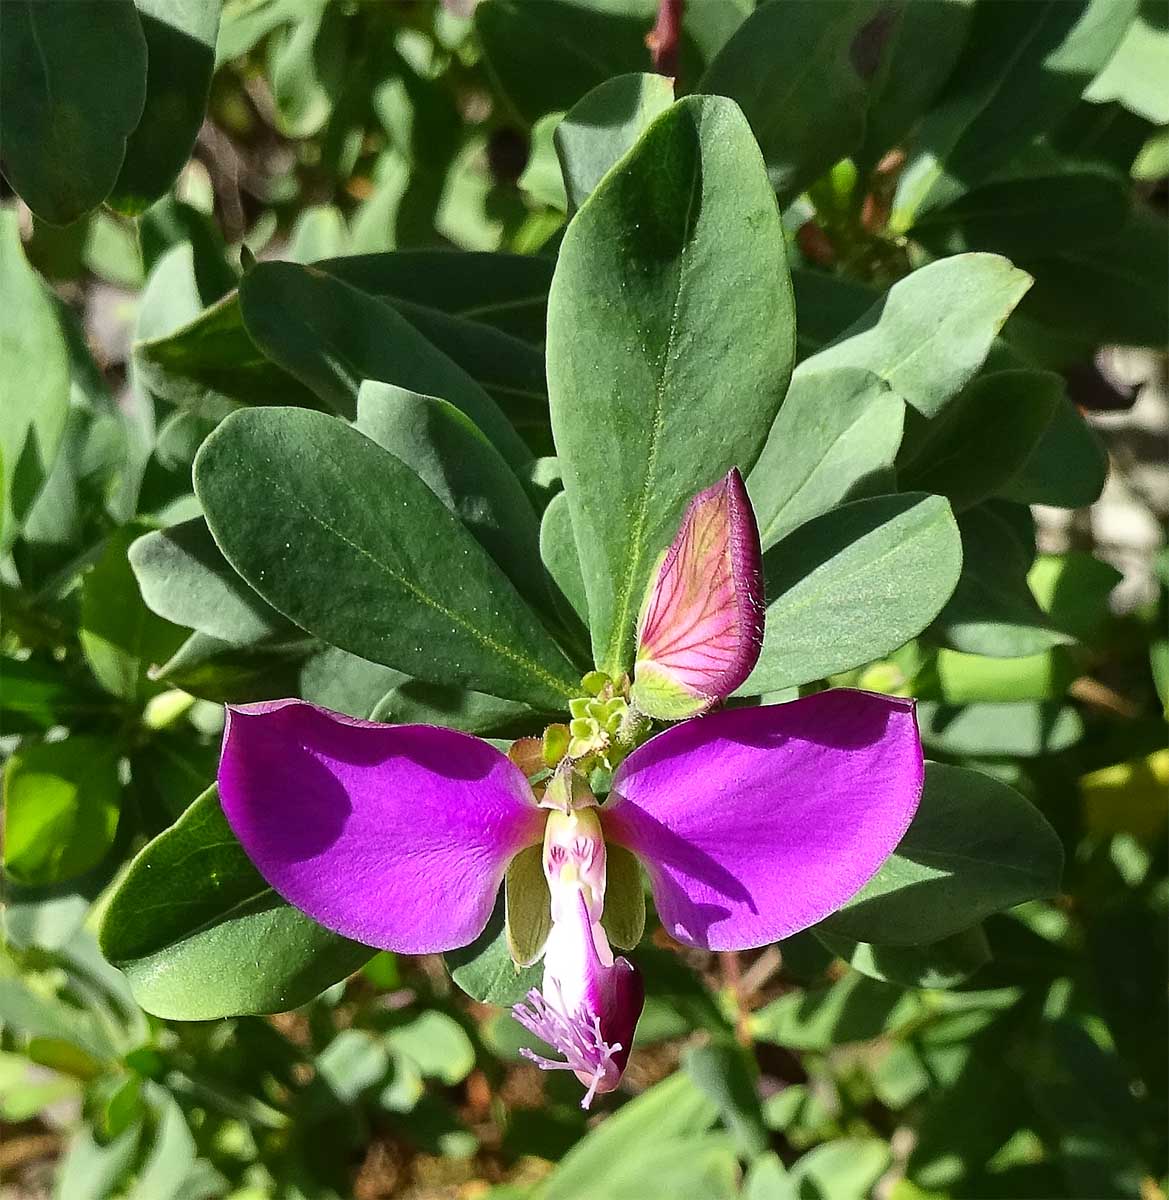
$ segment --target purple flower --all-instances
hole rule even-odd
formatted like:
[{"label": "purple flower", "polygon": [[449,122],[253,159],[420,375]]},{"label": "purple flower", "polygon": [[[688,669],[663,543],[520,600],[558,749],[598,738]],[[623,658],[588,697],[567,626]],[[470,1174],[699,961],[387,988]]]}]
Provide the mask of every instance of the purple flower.
[{"label": "purple flower", "polygon": [[[512,751],[529,772],[484,741],[450,729],[415,725],[393,726],[352,719],[294,699],[230,708],[219,774],[220,797],[228,822],[262,875],[281,896],[328,928],[371,946],[407,953],[443,952],[469,944],[485,929],[505,877],[511,952],[528,963],[544,957],[543,985],[513,1010],[518,1021],[562,1055],[563,1062],[525,1051],[541,1068],[573,1070],[587,1089],[583,1104],[618,1086],[645,998],[640,973],[628,959],[614,955],[603,925],[609,845],[632,851],[646,869],[659,917],[669,934],[687,945],[715,950],[749,949],[781,940],[829,916],[863,886],[897,845],[915,812],[924,774],[912,701],[851,690],[825,691],[782,705],[722,710],[686,720],[650,738],[649,717],[673,721],[707,709],[742,684],[759,654],[763,614],[758,536],[740,476],[734,472],[694,499],[652,582],[641,617],[635,679],[614,681],[596,671],[585,677],[568,726],[549,726],[542,743],[527,738]],[[538,845],[543,873],[519,872],[529,883],[514,888],[509,868],[520,854]],[[599,805],[585,782],[596,768],[614,771],[608,797]],[[512,938],[523,904],[528,941],[522,948]]]},{"label": "purple flower", "polygon": [[554,1046],[593,1092],[613,1089],[624,1067],[642,1002],[640,978],[626,958],[614,959],[598,919],[603,909],[605,842],[629,848],[646,868],[659,915],[668,933],[688,945],[718,950],[755,948],[789,936],[834,912],[870,878],[899,841],[914,814],[922,782],[922,756],[910,700],[835,689],[782,705],[720,711],[669,728],[633,751],[618,768],[608,799],[599,807],[541,808],[527,779],[505,755],[479,739],[440,727],[383,725],[351,719],[294,699],[230,709],[219,776],[220,797],[228,822],[265,879],[281,896],[326,927],[370,945],[405,953],[443,952],[472,942],[487,924],[508,866],[519,851],[543,841],[553,920],[545,952],[545,987],[516,1012],[527,1028]]}]

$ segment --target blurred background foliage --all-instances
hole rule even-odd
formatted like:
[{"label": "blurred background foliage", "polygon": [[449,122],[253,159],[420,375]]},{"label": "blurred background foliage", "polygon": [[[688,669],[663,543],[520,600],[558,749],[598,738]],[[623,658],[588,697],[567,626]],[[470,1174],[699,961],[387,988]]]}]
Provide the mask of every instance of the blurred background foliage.
[{"label": "blurred background foliage", "polygon": [[[1169,782],[1165,427],[1169,15],[1159,2],[691,0],[683,6],[644,0],[225,0],[5,0],[0,9],[0,120],[5,186],[0,222],[4,409],[2,553],[6,947],[0,960],[0,1195],[64,1200],[349,1197],[746,1200],[1164,1197],[1166,1165],[1166,791]],[[974,249],[1002,252],[1036,279],[991,352],[991,366],[1057,372],[1051,421],[993,489],[924,460],[898,461],[904,475],[962,502],[967,568],[946,621],[894,655],[834,681],[917,696],[928,755],[996,775],[1029,796],[1058,831],[1067,856],[1063,888],[918,953],[804,936],[748,955],[685,953],[658,932],[638,953],[650,998],[625,1087],[600,1116],[580,1112],[576,1085],[519,1060],[520,1031],[502,1010],[467,999],[435,960],[380,955],[292,1012],[200,1022],[148,1016],[149,954],[128,978],[104,961],[94,936],[109,885],[144,841],[169,829],[213,777],[224,701],[296,693],[365,716],[393,689],[385,669],[320,646],[269,611],[236,612],[210,570],[201,590],[149,593],[127,550],[144,532],[197,518],[189,467],[203,436],[238,402],[324,403],[289,358],[304,330],[269,331],[234,292],[253,260],[327,261],[325,275],[388,302],[489,391],[537,455],[550,453],[542,348],[548,279],[574,194],[554,154],[554,127],[595,86],[657,63],[686,91],[720,92],[740,102],[759,141],[788,226],[803,356],[831,341],[892,284],[936,256]],[[377,376],[377,331],[354,327],[355,376]],[[933,436],[979,439],[987,427],[976,419]]]}]

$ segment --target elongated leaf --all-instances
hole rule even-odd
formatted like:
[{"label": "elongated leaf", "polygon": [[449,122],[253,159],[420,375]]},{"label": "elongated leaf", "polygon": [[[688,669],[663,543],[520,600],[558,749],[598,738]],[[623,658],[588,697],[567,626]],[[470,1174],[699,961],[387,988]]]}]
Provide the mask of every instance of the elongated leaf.
[{"label": "elongated leaf", "polygon": [[275,609],[333,645],[431,682],[471,687],[554,710],[578,690],[575,670],[486,553],[412,469],[355,430],[334,418],[300,409],[254,409],[233,414],[206,441],[195,463],[195,484],[213,535],[231,564]]},{"label": "elongated leaf", "polygon": [[462,410],[513,465],[523,464],[530,457],[521,440],[486,393],[444,354],[435,348],[390,306],[319,271],[293,263],[260,263],[247,274],[240,287],[240,307],[249,336],[271,359],[307,385],[336,412],[353,417],[361,381],[373,378],[443,398]]},{"label": "elongated leaf", "polygon": [[531,568],[539,557],[539,528],[535,513],[518,479],[495,448],[463,412],[445,401],[369,380],[360,389],[355,427],[416,472],[448,509],[458,517],[528,601],[540,606],[549,600],[541,576]]},{"label": "elongated leaf", "polygon": [[901,441],[905,405],[880,378],[863,369],[847,367],[819,372],[813,357],[798,368],[763,450],[747,482],[765,550],[800,525],[846,501],[891,491],[893,463]]},{"label": "elongated leaf", "polygon": [[129,545],[128,558],[145,602],[152,611],[174,623],[201,631],[233,645],[247,645],[277,633],[287,634],[292,626],[243,581],[222,555],[203,519],[198,518],[145,534]]},{"label": "elongated leaf", "polygon": [[960,515],[963,560],[960,580],[931,633],[953,649],[968,653],[1007,658],[1034,655],[1074,639],[1054,627],[1027,587],[1027,574],[1033,558],[1033,545],[1029,547],[1012,519],[1011,507],[998,501],[977,506]]},{"label": "elongated leaf", "polygon": [[99,933],[103,955],[126,974],[138,1003],[150,1013],[173,1020],[204,1020],[245,1013],[283,1011],[302,1004],[367,961],[375,951],[331,934],[285,903],[265,883],[235,839],[221,811],[215,787],[199,797],[178,822],[142,849],[110,898]]},{"label": "elongated leaf", "polygon": [[1053,895],[1060,885],[1064,854],[1058,837],[1035,807],[1007,785],[977,771],[930,762],[919,810],[896,852],[846,906],[823,923],[824,930],[858,940],[893,946],[932,944],[971,927],[989,915],[1026,901]]},{"label": "elongated leaf", "polygon": [[673,81],[658,74],[629,74],[608,80],[590,92],[571,109],[557,125],[554,134],[555,151],[558,158],[571,211],[578,209],[606,173],[630,148],[648,125],[674,101]]},{"label": "elongated leaf", "polygon": [[878,7],[869,0],[820,0],[812,5],[801,0],[773,0],[756,8],[719,52],[698,85],[698,91],[730,97],[741,107],[763,152],[773,185],[782,197],[789,200],[860,144],[864,130],[867,85],[852,55],[853,44]]},{"label": "elongated leaf", "polygon": [[40,218],[53,225],[67,225],[99,205],[113,188],[126,151],[127,137],[139,122],[146,94],[147,59],[146,44],[133,0],[110,0],[100,5],[79,3],[47,4],[34,0],[6,0],[0,8],[0,138],[4,148],[4,173],[10,184]]},{"label": "elongated leaf", "polygon": [[127,141],[125,156],[109,199],[111,206],[130,216],[141,213],[168,190],[191,153],[203,117],[212,74],[221,0],[135,0],[147,50],[146,97],[141,117]]},{"label": "elongated leaf", "polygon": [[987,499],[1016,476],[1038,446],[1065,394],[1063,379],[1055,373],[1013,370],[981,375],[934,421],[925,422],[899,458],[898,476],[901,487],[935,492],[949,497],[956,509],[962,510]]},{"label": "elongated leaf", "polygon": [[566,618],[576,617],[581,622],[587,622],[588,614],[585,586],[573,531],[567,497],[562,492],[551,498],[541,522],[540,539],[541,557],[554,589],[554,599],[558,601],[560,610]]},{"label": "elongated leaf", "polygon": [[[628,157],[609,173],[575,217],[564,238],[549,303],[548,373],[552,420],[588,597],[593,650],[597,664],[616,676],[630,665],[636,615],[655,557],[670,542],[688,499],[736,465],[747,472],[757,458],[789,380],[794,339],[794,322],[779,216],[757,148],[739,111],[726,99],[695,97],[677,103],[653,123]],[[726,354],[734,346],[735,371],[728,374]]]},{"label": "elongated leaf", "polygon": [[917,137],[915,154],[900,181],[893,217],[894,229],[905,231],[917,214],[955,199],[1072,108],[1094,75],[1106,64],[1120,42],[1135,11],[1137,0],[1025,0],[1018,2],[976,5],[971,31],[959,63]]},{"label": "elongated leaf", "polygon": [[965,386],[983,364],[995,336],[1031,284],[1030,277],[1003,258],[988,254],[964,254],[930,263],[899,282],[850,328],[816,357],[817,370],[848,365],[866,368],[887,382],[894,391],[925,417],[933,417]]},{"label": "elongated leaf", "polygon": [[[51,470],[65,430],[69,400],[70,376],[67,346],[52,300],[23,255],[16,212],[0,211],[0,288],[6,300],[0,320],[0,341],[4,363],[4,402],[0,412],[0,551],[10,547]],[[2,10],[7,21],[8,5]]]},{"label": "elongated leaf", "polygon": [[1144,0],[1115,53],[1104,69],[1093,81],[1084,96],[1095,104],[1116,98],[1126,109],[1158,125],[1169,124],[1169,98],[1163,85],[1165,76],[1169,69],[1169,33],[1160,10],[1152,0]]},{"label": "elongated leaf", "polygon": [[907,3],[900,6],[881,61],[870,86],[864,142],[857,156],[861,164],[876,164],[887,150],[892,149],[916,122],[945,83],[961,52],[968,34],[974,7],[973,0],[938,0],[932,3]]},{"label": "elongated leaf", "polygon": [[960,537],[950,507],[943,498],[912,493],[851,502],[809,522],[766,552],[764,568],[770,602],[766,617],[764,644],[757,665],[738,695],[756,695],[816,680],[879,658],[911,639],[932,621],[952,593],[961,567]]}]

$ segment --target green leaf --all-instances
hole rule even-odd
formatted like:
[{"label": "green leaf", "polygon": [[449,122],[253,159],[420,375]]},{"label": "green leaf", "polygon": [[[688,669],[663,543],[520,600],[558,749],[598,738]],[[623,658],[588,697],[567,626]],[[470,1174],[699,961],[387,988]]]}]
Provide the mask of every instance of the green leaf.
[{"label": "green leaf", "polygon": [[969,31],[974,7],[973,0],[938,0],[932,3],[906,3],[899,8],[880,64],[870,86],[863,147],[856,156],[860,164],[874,165],[908,133],[945,83],[961,52]]},{"label": "green leaf", "polygon": [[869,883],[838,912],[821,924],[827,933],[883,946],[924,946],[965,931],[988,916],[1026,901],[1055,895],[1059,888],[1063,865],[1063,845],[1040,812],[1013,789],[984,773],[959,767],[929,762],[920,806],[902,842]]},{"label": "green leaf", "polygon": [[4,174],[11,186],[40,218],[54,225],[67,225],[99,205],[113,189],[126,151],[127,137],[139,122],[146,96],[147,48],[133,0],[110,0],[99,7],[91,4],[47,4],[32,0],[5,0],[0,9],[0,137],[4,147]]},{"label": "green leaf", "polygon": [[182,1109],[173,1096],[159,1089],[156,1098],[158,1102],[157,1124],[154,1140],[138,1174],[134,1185],[128,1193],[128,1200],[183,1200],[182,1184],[195,1164],[197,1152],[195,1142]]},{"label": "green leaf", "polygon": [[851,327],[816,357],[817,370],[849,365],[865,368],[884,380],[896,394],[927,418],[936,416],[981,368],[996,334],[1030,286],[1031,278],[1000,256],[979,253],[959,255],[928,264],[898,282]]},{"label": "green leaf", "polygon": [[367,380],[359,391],[355,427],[414,471],[477,540],[527,600],[537,606],[547,605],[548,598],[543,579],[531,567],[539,558],[539,527],[536,515],[516,475],[471,419],[449,402],[387,384]]},{"label": "green leaf", "polygon": [[130,1171],[137,1151],[142,1132],[141,1124],[136,1123],[105,1144],[99,1143],[89,1125],[82,1125],[74,1135],[62,1159],[55,1190],[56,1200],[106,1200],[116,1193]]},{"label": "green leaf", "polygon": [[3,680],[3,687],[0,691],[0,713],[3,717],[2,725],[6,733],[22,732],[27,728],[46,730],[55,725],[69,725],[111,710],[110,700],[87,683],[73,679],[63,664],[37,657],[18,659],[6,656],[0,657],[0,676]]},{"label": "green leaf", "polygon": [[715,1041],[703,1046],[690,1048],[683,1057],[683,1068],[705,1094],[719,1106],[721,1120],[734,1139],[740,1158],[751,1158],[767,1150],[769,1140],[762,1114],[757,1086],[758,1070],[753,1059],[738,1045],[725,1041]]},{"label": "green leaf", "polygon": [[144,600],[151,611],[171,622],[196,629],[234,645],[247,645],[274,634],[288,634],[293,627],[240,578],[223,557],[203,519],[198,518],[142,535],[129,546],[128,559]]},{"label": "green leaf", "polygon": [[505,929],[505,902],[501,895],[483,932],[473,943],[445,953],[444,958],[454,982],[473,999],[482,1003],[510,1006],[523,1000],[531,989],[540,986],[543,973],[542,966],[517,967],[511,956]]},{"label": "green leaf", "polygon": [[1112,56],[1130,21],[1138,0],[1076,0],[1072,3],[1036,0],[1026,3],[976,5],[970,34],[957,66],[917,135],[913,154],[899,184],[892,219],[893,230],[903,233],[920,213],[950,202],[987,176],[1036,135],[1048,129],[1076,103],[1089,81]]},{"label": "green leaf", "polygon": [[121,795],[118,748],[109,738],[74,735],[62,741],[26,744],[11,755],[4,768],[4,868],[13,881],[28,885],[48,885],[74,878],[97,864],[111,847],[119,818]]},{"label": "green leaf", "polygon": [[1058,647],[1049,651],[1025,657],[1001,658],[965,654],[943,649],[938,651],[933,666],[933,680],[914,679],[913,694],[927,700],[939,700],[948,706],[991,701],[999,702],[1058,699],[1064,696],[1070,684],[1081,671],[1066,647]]},{"label": "green leaf", "polygon": [[526,734],[531,732],[533,710],[529,705],[475,691],[428,683],[415,679],[405,679],[382,695],[369,714],[372,719],[392,724],[433,724],[484,735]]},{"label": "green leaf", "polygon": [[901,442],[905,405],[881,379],[866,370],[848,367],[818,371],[815,356],[795,370],[791,384],[763,450],[746,481],[765,550],[804,523],[845,502],[891,491],[893,463]]},{"label": "green leaf", "polygon": [[949,504],[940,497],[912,493],[851,502],[809,521],[769,550],[763,558],[768,596],[763,647],[756,667],[737,694],[757,695],[817,680],[878,659],[915,637],[935,618],[952,593],[961,568],[960,538]]},{"label": "green leaf", "polygon": [[108,202],[113,208],[128,215],[139,215],[170,188],[191,153],[204,113],[214,65],[214,55],[221,5],[219,0],[135,0],[146,45],[146,96],[141,118],[127,140],[125,156]]},{"label": "green leaf", "polygon": [[937,252],[956,253],[971,249],[989,249],[1014,258],[1032,259],[1041,255],[1075,248],[1121,230],[1130,210],[1128,181],[1118,172],[1092,164],[1067,164],[1058,160],[1052,164],[994,179],[967,192],[945,207],[932,210],[913,226],[913,236]]},{"label": "green leaf", "polygon": [[531,124],[546,113],[569,110],[580,98],[615,75],[639,71],[649,65],[649,54],[644,40],[652,19],[652,7],[644,17],[556,0],[535,7],[520,0],[487,0],[475,9],[475,28],[494,81],[526,123]]},{"label": "green leaf", "polygon": [[1087,507],[1098,499],[1104,487],[1109,469],[1107,453],[1099,437],[1087,423],[1070,398],[1063,394],[1055,406],[1052,418],[1022,467],[996,491],[1000,497],[1019,503],[1071,508]]},{"label": "green leaf", "polygon": [[1018,474],[1043,437],[1066,393],[1062,377],[1051,372],[1011,370],[981,375],[932,421],[911,423],[898,463],[898,485],[908,490],[923,490],[947,496],[958,511],[986,500]]},{"label": "green leaf", "polygon": [[815,930],[816,935],[829,950],[867,977],[907,987],[937,989],[956,987],[967,980],[991,959],[990,945],[980,924],[930,944],[910,947],[876,945],[846,937],[826,928]]},{"label": "green leaf", "polygon": [[745,1178],[743,1189],[743,1200],[800,1200],[780,1157],[772,1150],[752,1160]]},{"label": "green leaf", "polygon": [[524,464],[531,456],[490,397],[448,357],[428,342],[394,308],[318,270],[291,263],[259,263],[244,277],[239,290],[240,306],[248,334],[267,356],[314,391],[334,412],[353,417],[360,385],[364,379],[381,380],[425,394],[436,394],[463,411],[513,466]]},{"label": "green leaf", "polygon": [[431,1010],[421,1014],[407,1024],[390,1029],[385,1036],[386,1043],[392,1053],[410,1058],[423,1078],[436,1078],[447,1086],[457,1085],[469,1074],[475,1063],[475,1050],[463,1027],[451,1017],[441,1012]]},{"label": "green leaf", "polygon": [[852,1137],[837,1139],[816,1147],[792,1164],[789,1174],[797,1196],[829,1197],[833,1200],[867,1200],[877,1182],[889,1165],[891,1158],[890,1145],[877,1138]]},{"label": "green leaf", "polygon": [[[717,1120],[718,1108],[686,1072],[681,1070],[621,1107],[573,1147],[541,1188],[539,1200],[586,1200],[603,1195],[607,1200],[676,1197],[680,1200],[711,1200],[734,1193],[725,1189],[702,1191],[710,1182],[700,1171],[687,1179],[686,1171],[698,1165],[706,1155],[691,1156],[686,1148],[702,1144],[702,1136]],[[646,1149],[663,1151],[649,1171]],[[665,1177],[661,1173],[672,1157],[679,1168]]]},{"label": "green leaf", "polygon": [[1044,326],[1073,331],[1088,348],[1100,343],[1162,347],[1169,318],[1169,230],[1165,221],[1149,210],[1137,209],[1123,229],[1113,236],[1063,250],[1060,254],[1023,258],[1023,265],[1035,275],[1036,285],[1019,314]]},{"label": "green leaf", "polygon": [[[756,460],[789,380],[795,325],[779,216],[759,153],[739,110],[722,98],[694,97],[677,103],[654,122],[625,159],[609,172],[574,218],[563,239],[549,302],[548,375],[552,422],[585,580],[595,663],[616,677],[630,665],[637,610],[656,555],[669,544],[688,499],[736,465],[747,472]],[[733,346],[735,371],[725,369]]]},{"label": "green leaf", "polygon": [[563,618],[571,622],[572,618],[587,623],[588,613],[586,592],[574,535],[567,495],[561,492],[552,498],[545,510],[541,523],[540,536],[541,557],[554,589],[553,597]]},{"label": "green leaf", "polygon": [[865,128],[866,84],[852,58],[853,43],[878,7],[869,0],[833,0],[810,4],[802,0],[774,0],[755,9],[718,53],[698,85],[699,92],[728,96],[741,107],[761,148],[775,189],[785,201],[792,198],[860,144]]},{"label": "green leaf", "polygon": [[975,506],[959,516],[963,558],[960,578],[933,631],[947,646],[966,653],[1000,657],[1022,657],[1037,654],[1072,640],[1068,635],[1054,628],[1028,588],[1027,575],[1034,553],[1013,521],[1011,507],[996,502]]},{"label": "green leaf", "polygon": [[673,81],[659,74],[629,74],[609,79],[590,92],[567,112],[555,129],[554,142],[571,212],[581,206],[607,172],[633,145],[651,122],[671,105],[674,99]]},{"label": "green leaf", "polygon": [[236,1014],[285,1011],[304,1003],[360,967],[375,951],[334,935],[282,901],[262,879],[235,838],[222,813],[215,787],[201,794],[176,824],[143,847],[108,900],[99,934],[103,955],[127,975],[136,1000],[150,1013],[172,1020],[208,1020]]},{"label": "green leaf", "polygon": [[289,235],[289,244],[285,253],[289,261],[306,264],[322,259],[343,255],[348,241],[348,232],[343,214],[335,205],[316,205],[303,209]]},{"label": "green leaf", "polygon": [[352,428],[323,414],[297,409],[254,409],[235,412],[205,442],[194,465],[195,486],[213,534],[231,565],[276,609],[332,645],[431,682],[469,687],[556,710],[578,689],[575,669],[480,546],[413,471]]},{"label": "green leaf", "polygon": [[1028,574],[1028,583],[1038,603],[1057,627],[1083,642],[1090,643],[1098,639],[1103,627],[1110,619],[1109,597],[1124,576],[1115,567],[1084,551],[1071,551],[1061,554],[1041,555],[1035,561]]},{"label": "green leaf", "polygon": [[81,646],[97,681],[112,694],[128,701],[141,701],[153,689],[148,679],[149,668],[167,662],[185,639],[186,631],[148,610],[142,600],[128,557],[130,545],[148,529],[144,524],[130,524],[116,531],[109,537],[95,566],[84,576],[81,587]]},{"label": "green leaf", "polygon": [[[22,251],[17,214],[10,209],[0,212],[0,290],[6,298],[0,323],[0,351],[5,373],[4,402],[0,415],[0,553],[10,547],[51,470],[65,431],[70,393],[70,370],[66,343],[53,301],[35,272],[29,265]],[[19,19],[23,6],[5,4],[1,10],[5,21]]]},{"label": "green leaf", "polygon": [[800,1051],[824,1052],[836,1046],[872,1039],[903,1026],[920,1013],[920,1003],[916,997],[898,987],[872,980],[856,972],[850,972],[841,979],[825,987],[792,990],[749,1016],[751,1033],[757,1039]]},{"label": "green leaf", "polygon": [[940,752],[957,756],[1012,757],[1028,758],[1057,753],[1075,744],[1084,734],[1083,722],[1074,708],[1053,703],[1023,702],[997,703],[976,703],[957,707],[922,701],[916,706],[923,742],[929,747]]},{"label": "green leaf", "polygon": [[408,681],[409,677],[396,670],[329,646],[321,649],[307,657],[300,669],[298,695],[312,703],[358,718],[370,718],[387,692]]},{"label": "green leaf", "polygon": [[1095,104],[1115,99],[1128,110],[1158,125],[1169,125],[1169,97],[1164,86],[1164,80],[1169,71],[1169,30],[1166,26],[1163,13],[1156,0],[1143,0],[1133,22],[1128,28],[1116,52],[1085,93],[1085,98]]}]

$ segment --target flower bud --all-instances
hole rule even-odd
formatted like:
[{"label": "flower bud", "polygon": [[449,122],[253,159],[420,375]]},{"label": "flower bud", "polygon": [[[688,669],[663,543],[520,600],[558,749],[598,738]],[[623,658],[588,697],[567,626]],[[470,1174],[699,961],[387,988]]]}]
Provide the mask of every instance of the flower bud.
[{"label": "flower bud", "polygon": [[720,482],[696,495],[685,512],[676,538],[660,562],[639,618],[637,659],[630,699],[638,710],[659,720],[681,720],[695,715],[728,696],[746,680],[757,660],[763,643],[764,607],[761,551],[757,527],[743,481],[735,468]]}]

